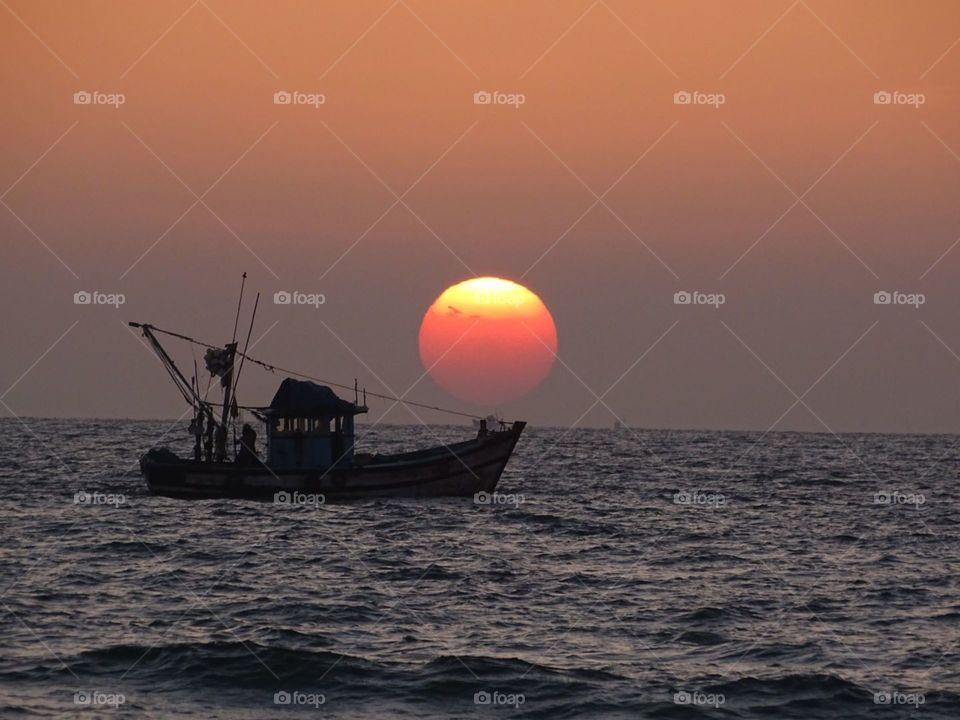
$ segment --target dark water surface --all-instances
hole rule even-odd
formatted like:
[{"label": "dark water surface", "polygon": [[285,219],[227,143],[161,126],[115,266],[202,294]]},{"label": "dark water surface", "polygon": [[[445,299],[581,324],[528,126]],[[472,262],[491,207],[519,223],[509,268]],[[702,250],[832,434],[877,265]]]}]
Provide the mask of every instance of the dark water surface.
[{"label": "dark water surface", "polygon": [[[136,469],[137,456],[170,428],[170,423],[27,420],[0,420],[0,716],[269,717],[532,718],[960,718],[960,497],[960,449],[954,436],[824,435],[648,431],[621,435],[589,430],[530,429],[501,481],[502,503],[480,506],[471,500],[387,501],[299,508],[235,501],[178,501],[148,496]],[[361,440],[367,447],[408,448],[467,437],[468,428],[377,427]],[[103,493],[86,502],[74,502],[79,491]]]}]

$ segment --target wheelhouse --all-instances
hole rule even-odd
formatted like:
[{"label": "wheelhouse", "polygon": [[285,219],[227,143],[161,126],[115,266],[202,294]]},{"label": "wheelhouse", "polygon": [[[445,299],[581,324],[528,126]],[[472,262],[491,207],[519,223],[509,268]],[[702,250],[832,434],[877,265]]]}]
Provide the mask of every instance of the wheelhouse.
[{"label": "wheelhouse", "polygon": [[367,412],[366,406],[340,399],[331,388],[311,382],[288,378],[283,381],[266,412],[268,466],[276,468],[327,468],[333,465],[352,464],[355,440],[355,416]]}]

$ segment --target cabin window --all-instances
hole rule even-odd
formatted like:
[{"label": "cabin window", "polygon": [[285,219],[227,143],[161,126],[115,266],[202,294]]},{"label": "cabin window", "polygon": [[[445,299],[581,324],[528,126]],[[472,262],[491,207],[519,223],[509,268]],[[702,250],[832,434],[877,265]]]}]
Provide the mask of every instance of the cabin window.
[{"label": "cabin window", "polygon": [[332,430],[337,433],[342,432],[344,426],[341,418],[322,418],[283,417],[274,420],[272,430],[278,433],[300,433],[318,435],[329,435]]}]

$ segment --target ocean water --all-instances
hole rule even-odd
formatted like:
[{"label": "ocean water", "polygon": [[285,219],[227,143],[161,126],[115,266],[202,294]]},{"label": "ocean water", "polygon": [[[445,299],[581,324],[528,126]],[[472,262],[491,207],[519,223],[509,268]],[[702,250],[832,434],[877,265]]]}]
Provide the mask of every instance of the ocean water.
[{"label": "ocean water", "polygon": [[[149,496],[137,472],[137,457],[158,439],[185,452],[186,429],[161,422],[9,420],[0,420],[0,717],[290,718],[299,716],[347,718],[841,718],[960,717],[960,499],[960,447],[956,437],[644,431],[623,434],[594,430],[528,429],[501,482],[496,502],[387,500],[294,508],[237,501],[188,502]],[[360,442],[368,448],[405,449],[468,437],[469,427],[391,427],[366,429]]]}]

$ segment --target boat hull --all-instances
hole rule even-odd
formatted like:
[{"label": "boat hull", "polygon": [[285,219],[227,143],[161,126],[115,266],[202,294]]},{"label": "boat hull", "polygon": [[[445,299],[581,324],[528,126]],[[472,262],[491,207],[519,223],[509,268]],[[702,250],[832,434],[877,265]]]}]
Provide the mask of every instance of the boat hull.
[{"label": "boat hull", "polygon": [[271,468],[264,465],[244,466],[231,463],[208,463],[178,458],[168,451],[152,450],[141,458],[141,470],[150,492],[157,495],[186,499],[232,498],[279,502],[321,502],[384,497],[469,497],[482,492],[493,493],[526,423],[516,422],[507,430],[487,433],[465,442],[403,454],[379,457],[363,462],[329,468]]}]

